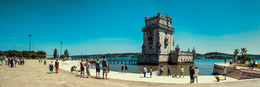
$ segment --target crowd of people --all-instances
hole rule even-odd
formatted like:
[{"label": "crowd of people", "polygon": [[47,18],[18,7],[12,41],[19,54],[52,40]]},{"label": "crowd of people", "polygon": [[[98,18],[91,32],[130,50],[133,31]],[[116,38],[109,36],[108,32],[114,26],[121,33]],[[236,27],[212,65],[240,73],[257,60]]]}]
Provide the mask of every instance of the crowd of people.
[{"label": "crowd of people", "polygon": [[249,69],[252,69],[257,66],[257,63],[254,59],[252,63],[251,62],[249,59],[248,65]]},{"label": "crowd of people", "polygon": [[[91,78],[91,73],[90,75],[91,70],[90,69],[95,67],[96,71],[96,78],[101,78],[100,76],[101,68],[103,72],[102,71],[103,79],[107,79],[107,73],[109,73],[109,69],[110,69],[106,56],[105,55],[100,63],[101,58],[100,60],[99,58],[95,61],[95,65],[93,66],[91,65],[89,59],[86,59],[86,60],[85,64],[83,59],[81,59],[80,64],[80,70],[77,71],[77,69],[76,71],[77,67],[75,65],[71,67],[71,72],[78,71],[76,72],[80,72],[81,77],[85,76],[85,71],[87,74],[86,78],[87,76],[87,78]],[[126,71],[127,73],[127,69],[126,67]]]},{"label": "crowd of people", "polygon": [[17,66],[18,65],[24,65],[25,61],[25,58],[11,57],[0,57],[0,62],[1,64],[0,65],[4,65],[4,61],[6,66],[7,65],[11,67],[12,68]]},{"label": "crowd of people", "polygon": [[[191,65],[189,69],[190,79],[190,83],[194,83],[196,79],[196,83],[198,83],[198,75],[199,71],[197,66],[194,70]],[[171,74],[171,70],[169,64],[167,67],[167,76],[172,76],[172,78],[177,78],[177,75],[175,74]],[[159,68],[159,72],[158,76],[163,76],[163,66],[160,66]],[[184,78],[183,72],[184,74],[184,69],[181,65],[180,70],[180,74],[179,78],[183,77]],[[148,71],[147,72],[147,68],[145,65],[143,71],[144,77],[146,77],[146,75]],[[152,78],[152,72],[153,74],[152,68],[151,66],[149,70],[150,72],[150,78]]]}]

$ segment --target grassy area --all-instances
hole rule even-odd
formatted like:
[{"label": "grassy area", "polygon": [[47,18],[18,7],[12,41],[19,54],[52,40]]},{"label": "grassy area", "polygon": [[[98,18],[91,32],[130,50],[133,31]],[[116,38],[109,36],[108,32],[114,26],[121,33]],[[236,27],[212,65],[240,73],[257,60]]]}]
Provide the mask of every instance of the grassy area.
[{"label": "grassy area", "polygon": [[[236,64],[236,66],[244,67],[248,67],[248,64]],[[253,68],[260,69],[260,64],[256,64],[258,65]]]}]

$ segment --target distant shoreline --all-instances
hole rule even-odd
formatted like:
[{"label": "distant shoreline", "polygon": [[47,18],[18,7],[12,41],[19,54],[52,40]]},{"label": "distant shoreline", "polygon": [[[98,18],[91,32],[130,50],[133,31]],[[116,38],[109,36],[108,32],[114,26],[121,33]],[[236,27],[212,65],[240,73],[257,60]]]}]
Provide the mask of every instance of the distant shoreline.
[{"label": "distant shoreline", "polygon": [[[137,58],[143,54],[141,53],[109,53],[107,54],[100,54],[84,55],[79,55],[69,56],[72,58],[102,58],[103,56],[107,56],[107,58]],[[210,53],[201,54],[197,53],[196,56],[197,54],[197,58],[202,59],[229,59],[236,58],[233,55],[233,54],[222,53],[218,52],[208,52]],[[247,55],[252,59],[260,59],[260,55],[250,54]]]}]

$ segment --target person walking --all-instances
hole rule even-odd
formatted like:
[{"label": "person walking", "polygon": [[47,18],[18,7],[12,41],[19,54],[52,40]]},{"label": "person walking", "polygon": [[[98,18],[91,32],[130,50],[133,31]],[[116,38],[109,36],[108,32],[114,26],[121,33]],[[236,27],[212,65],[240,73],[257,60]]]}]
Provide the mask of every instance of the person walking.
[{"label": "person walking", "polygon": [[99,57],[95,63],[96,67],[96,78],[100,78],[100,66]]},{"label": "person walking", "polygon": [[184,69],[181,65],[181,70],[180,75],[181,73],[180,77],[180,79],[182,75],[184,79],[183,71],[184,73]]},{"label": "person walking", "polygon": [[189,70],[190,74],[190,83],[194,83],[194,76],[195,72],[193,68],[192,67],[191,65]]},{"label": "person walking", "polygon": [[83,62],[83,59],[81,59],[80,66],[81,77],[85,75],[84,69],[85,70]]},{"label": "person walking", "polygon": [[106,78],[107,80],[107,75],[108,71],[107,73],[108,69],[108,65],[106,56],[104,56],[102,61],[103,73],[103,79],[105,79],[104,76],[105,74]]},{"label": "person walking", "polygon": [[127,63],[126,65],[125,63],[125,73],[127,73],[128,67]]},{"label": "person walking", "polygon": [[143,72],[144,73],[144,77],[146,77],[147,69],[145,65]]},{"label": "person walking", "polygon": [[170,70],[170,66],[168,65],[167,69],[168,73],[167,76],[170,76],[171,75]]},{"label": "person walking", "polygon": [[227,73],[227,69],[228,68],[224,67],[224,76],[225,76],[224,80],[226,80]]},{"label": "person walking", "polygon": [[123,63],[121,63],[121,73],[123,73],[124,67]]},{"label": "person walking", "polygon": [[59,69],[59,63],[57,58],[55,63],[56,73],[58,73]]},{"label": "person walking", "polygon": [[199,72],[198,67],[196,67],[194,77],[194,81],[195,79],[197,84],[198,82],[198,74]]}]

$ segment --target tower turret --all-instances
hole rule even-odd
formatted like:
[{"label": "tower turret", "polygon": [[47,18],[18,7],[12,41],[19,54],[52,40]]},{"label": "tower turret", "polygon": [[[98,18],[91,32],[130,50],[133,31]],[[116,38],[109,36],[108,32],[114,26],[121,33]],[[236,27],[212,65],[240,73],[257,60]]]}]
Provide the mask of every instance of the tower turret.
[{"label": "tower turret", "polygon": [[192,51],[193,55],[193,59],[196,58],[196,51],[194,46]]}]

